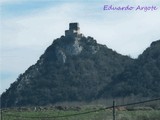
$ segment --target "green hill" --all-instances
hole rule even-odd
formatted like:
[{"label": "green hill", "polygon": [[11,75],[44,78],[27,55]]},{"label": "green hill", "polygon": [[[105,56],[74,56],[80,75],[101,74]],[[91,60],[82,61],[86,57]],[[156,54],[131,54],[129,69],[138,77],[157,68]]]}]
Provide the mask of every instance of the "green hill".
[{"label": "green hill", "polygon": [[153,97],[160,96],[160,41],[153,42],[150,47],[145,50],[137,59],[133,59],[127,56],[121,55],[104,45],[98,44],[94,38],[90,37],[86,37],[81,34],[78,27],[77,23],[71,23],[69,30],[66,30],[65,34],[66,35],[54,40],[53,42],[40,57],[36,64],[31,66],[22,74],[20,74],[16,81],[1,95],[1,103],[2,107],[22,106],[43,105],[54,104],[58,102],[86,101],[89,102],[101,98],[124,97],[132,95],[136,95],[144,97]]},{"label": "green hill", "polygon": [[[138,95],[142,97],[159,97],[160,95],[160,40],[153,42],[150,47],[147,48],[138,58],[139,59],[134,60],[134,63],[130,66],[126,68],[123,72],[113,78],[114,80],[108,85],[99,93],[99,97],[110,97],[108,96],[120,97],[134,95]],[[111,89],[114,87],[116,89]]]}]

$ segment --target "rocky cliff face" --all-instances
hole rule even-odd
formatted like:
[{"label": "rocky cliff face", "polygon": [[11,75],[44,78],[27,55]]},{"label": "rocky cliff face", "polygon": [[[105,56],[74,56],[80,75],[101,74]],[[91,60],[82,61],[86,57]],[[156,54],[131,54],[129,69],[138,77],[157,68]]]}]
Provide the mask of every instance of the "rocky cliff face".
[{"label": "rocky cliff face", "polygon": [[40,58],[35,65],[33,65],[27,69],[24,73],[20,75],[17,79],[10,87],[7,91],[3,93],[1,97],[2,99],[2,106],[5,107],[15,106],[36,105],[40,105],[53,104],[57,102],[68,101],[90,101],[95,99],[97,94],[101,89],[112,81],[112,77],[118,74],[123,71],[125,67],[133,61],[132,59],[126,56],[121,55],[103,45],[98,44],[94,38],[90,37],[86,37],[82,36],[63,36],[53,41],[53,44],[48,47],[45,52]]}]

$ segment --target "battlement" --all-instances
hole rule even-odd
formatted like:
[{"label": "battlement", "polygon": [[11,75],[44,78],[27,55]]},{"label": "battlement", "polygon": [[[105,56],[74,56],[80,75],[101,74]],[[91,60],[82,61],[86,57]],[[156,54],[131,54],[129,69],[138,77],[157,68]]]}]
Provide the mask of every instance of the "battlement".
[{"label": "battlement", "polygon": [[75,37],[81,35],[80,32],[80,30],[79,23],[70,23],[69,26],[69,30],[65,30],[65,36]]}]

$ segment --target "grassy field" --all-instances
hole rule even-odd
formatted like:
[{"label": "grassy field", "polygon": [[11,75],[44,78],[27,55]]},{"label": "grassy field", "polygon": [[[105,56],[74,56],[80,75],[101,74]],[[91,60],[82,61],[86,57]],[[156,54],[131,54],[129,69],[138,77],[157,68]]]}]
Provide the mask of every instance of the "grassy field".
[{"label": "grassy field", "polygon": [[[112,109],[107,110],[103,110],[86,114],[77,115],[77,114],[86,112],[91,111],[97,110],[100,108],[84,108],[82,109],[72,109],[60,110],[56,109],[40,110],[21,110],[13,109],[3,110],[2,115],[3,120],[112,120]],[[156,110],[153,109],[149,110],[116,110],[116,120],[160,120],[160,110]],[[73,113],[73,116],[69,116],[72,115]],[[60,117],[57,117],[58,116]],[[65,116],[67,117],[64,117]]]}]

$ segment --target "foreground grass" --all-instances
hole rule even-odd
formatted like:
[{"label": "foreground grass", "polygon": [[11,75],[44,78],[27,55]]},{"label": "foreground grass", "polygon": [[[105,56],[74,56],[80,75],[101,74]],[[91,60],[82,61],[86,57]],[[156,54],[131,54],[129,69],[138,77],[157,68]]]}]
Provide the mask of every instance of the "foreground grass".
[{"label": "foreground grass", "polygon": [[[112,120],[112,110],[103,110],[86,114],[76,115],[77,114],[86,112],[91,111],[96,109],[90,109],[72,110],[58,110],[54,109],[56,110],[52,110],[34,111],[25,111],[9,110],[3,111],[2,116],[3,119],[1,120]],[[128,110],[122,111],[118,111],[117,109],[116,114],[116,120],[160,120],[160,110],[140,110],[126,111]],[[74,116],[69,116],[72,114],[74,114]],[[60,116],[59,118],[55,116]],[[67,117],[64,117],[65,116]]]},{"label": "foreground grass", "polygon": [[160,120],[160,110],[148,110],[150,111],[146,110],[136,110],[134,111],[118,111],[117,114],[117,120]]}]

